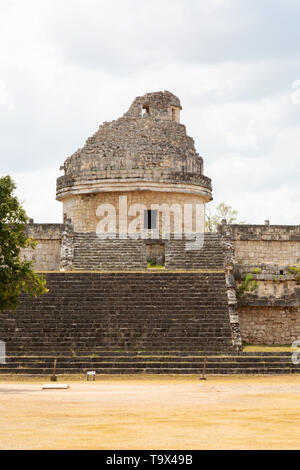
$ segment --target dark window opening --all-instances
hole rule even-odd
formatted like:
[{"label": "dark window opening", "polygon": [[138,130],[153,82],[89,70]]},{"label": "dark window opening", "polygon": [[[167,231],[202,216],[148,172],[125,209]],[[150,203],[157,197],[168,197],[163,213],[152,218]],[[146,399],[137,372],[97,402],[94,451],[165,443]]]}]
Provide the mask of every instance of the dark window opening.
[{"label": "dark window opening", "polygon": [[283,275],[284,273],[284,271],[282,270],[280,270],[280,275]]},{"label": "dark window opening", "polygon": [[144,213],[144,229],[156,229],[157,227],[157,210],[145,210]]},{"label": "dark window opening", "polygon": [[150,113],[150,111],[149,106],[145,105],[143,105],[142,110],[142,114],[143,116],[147,114],[148,116]]},{"label": "dark window opening", "polygon": [[175,121],[176,117],[176,112],[174,108],[172,108],[172,121]]}]

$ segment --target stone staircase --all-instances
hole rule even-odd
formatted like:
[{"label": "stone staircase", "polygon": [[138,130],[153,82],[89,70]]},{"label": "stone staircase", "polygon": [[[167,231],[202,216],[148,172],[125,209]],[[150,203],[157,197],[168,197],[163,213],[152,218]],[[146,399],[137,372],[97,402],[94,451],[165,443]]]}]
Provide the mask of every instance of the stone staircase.
[{"label": "stone staircase", "polygon": [[223,272],[192,273],[155,272],[148,271],[138,272],[125,272],[88,273],[46,273],[48,293],[36,299],[23,295],[20,305],[14,313],[1,313],[0,339],[6,342],[8,357],[23,356],[62,356],[97,355],[103,352],[167,351],[228,351],[232,349],[232,343],[224,276]]},{"label": "stone staircase", "polygon": [[[189,242],[187,238],[180,240],[172,239],[166,243],[165,260],[166,269],[182,269],[186,270],[193,269],[224,269],[224,254],[220,244],[219,236],[215,233],[204,233],[203,246],[197,249],[190,250],[186,249]],[[194,241],[193,245],[198,248]],[[202,239],[200,237],[200,244]]]},{"label": "stone staircase", "polygon": [[134,239],[128,238],[126,239],[110,238],[105,239],[100,237],[94,232],[88,233],[74,233],[74,247],[73,268],[76,270],[119,270],[142,269],[147,269],[147,264],[146,246],[143,239]]},{"label": "stone staircase", "polygon": [[[224,269],[224,258],[217,234],[206,234],[203,250],[185,251],[186,240],[172,240],[166,243],[166,270],[145,270],[145,240],[101,240],[93,234],[76,234],[74,264],[77,272],[45,273],[49,293],[36,299],[23,295],[19,306],[14,313],[6,312],[1,314],[0,339],[6,342],[7,352],[7,363],[0,365],[0,374],[12,373],[50,375],[56,358],[58,374],[76,373],[81,374],[91,369],[100,374],[134,374],[138,373],[161,374],[201,374],[205,355],[207,358],[207,374],[275,374],[298,373],[299,366],[292,364],[290,352],[268,353],[237,353],[233,352]],[[103,270],[103,272],[81,272],[85,270]],[[124,264],[128,269],[125,273]]]},{"label": "stone staircase", "polygon": [[[57,359],[56,374],[84,374],[89,370],[95,370],[97,374],[203,374],[204,354],[190,351],[156,352],[123,352],[103,351],[96,354],[87,355],[83,353],[77,356],[70,353],[66,355],[25,355],[8,356],[6,364],[0,364],[0,374],[6,374],[13,373],[23,375],[52,375],[54,360]],[[294,374],[300,372],[300,366],[292,363],[290,352],[262,353],[257,352],[249,353],[207,353],[206,366],[206,375],[244,374]]]},{"label": "stone staircase", "polygon": [[[128,270],[145,269],[147,266],[147,256],[145,240],[136,238],[118,239],[120,238],[104,239],[98,236],[94,233],[74,233],[74,249],[73,268],[76,270]],[[164,241],[165,245],[165,269],[188,270],[224,269],[224,255],[220,243],[218,234],[214,233],[204,233],[204,244],[199,248],[188,250],[186,245],[191,243],[188,238],[177,240],[172,237],[169,241]]]},{"label": "stone staircase", "polygon": [[6,364],[0,364],[0,374],[48,375],[52,373],[54,360],[57,359],[57,374],[84,374],[88,370],[96,370],[97,374],[201,374],[205,356],[207,356],[206,374],[276,374],[299,373],[299,366],[292,364],[290,352],[266,353],[237,353],[232,350],[228,310],[223,272],[132,272],[119,272],[93,273],[46,273],[49,292],[36,300],[24,295],[15,313],[1,313],[0,339],[6,342],[7,353]]}]

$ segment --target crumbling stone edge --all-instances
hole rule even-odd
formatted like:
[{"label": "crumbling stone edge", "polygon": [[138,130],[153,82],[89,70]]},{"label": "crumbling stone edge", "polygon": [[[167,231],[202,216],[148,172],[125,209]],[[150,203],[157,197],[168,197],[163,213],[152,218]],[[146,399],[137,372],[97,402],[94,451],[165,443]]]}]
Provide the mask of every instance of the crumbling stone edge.
[{"label": "crumbling stone edge", "polygon": [[74,234],[73,227],[70,220],[66,220],[65,229],[62,234],[61,244],[60,261],[60,271],[68,271],[72,270],[73,265],[74,251]]},{"label": "crumbling stone edge", "polygon": [[226,226],[222,225],[218,230],[219,235],[220,239],[220,244],[222,248],[224,255],[224,262],[226,286],[227,295],[231,330],[232,338],[232,342],[234,350],[238,351],[242,351],[242,339],[240,329],[239,317],[238,312],[236,290],[235,278],[234,274],[235,270],[235,264],[234,245],[232,240],[231,235],[230,229],[226,231]]}]

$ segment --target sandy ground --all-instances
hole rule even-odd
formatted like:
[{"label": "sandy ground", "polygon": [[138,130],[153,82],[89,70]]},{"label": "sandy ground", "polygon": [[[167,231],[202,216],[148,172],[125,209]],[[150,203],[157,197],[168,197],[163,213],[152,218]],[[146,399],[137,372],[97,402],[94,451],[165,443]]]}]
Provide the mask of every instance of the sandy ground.
[{"label": "sandy ground", "polygon": [[176,450],[193,449],[299,449],[300,419],[300,376],[290,376],[252,377],[215,377],[201,382],[198,377],[171,377],[151,376],[98,378],[96,382],[86,382],[73,377],[58,380],[70,384],[70,390],[42,390],[41,386],[46,380],[36,378],[22,381],[14,377],[0,378],[0,449],[172,449]]}]

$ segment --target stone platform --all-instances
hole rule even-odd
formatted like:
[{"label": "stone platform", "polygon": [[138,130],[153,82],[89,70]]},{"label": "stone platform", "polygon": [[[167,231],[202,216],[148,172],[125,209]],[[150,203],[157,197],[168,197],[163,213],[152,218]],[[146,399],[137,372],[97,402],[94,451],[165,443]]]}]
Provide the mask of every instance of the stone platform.
[{"label": "stone platform", "polygon": [[[72,356],[70,352],[68,356],[36,356],[32,355],[24,356],[9,356],[5,365],[0,365],[0,374],[7,374],[11,373],[23,375],[52,375],[54,361],[57,357],[57,374],[85,374],[89,370],[95,370],[98,375],[109,374],[177,374],[183,375],[194,374],[200,375],[203,371],[204,357],[203,353],[189,351],[151,352],[122,352],[102,351],[97,354]],[[292,354],[288,352],[242,353],[207,353],[206,375],[249,374],[294,374],[300,372],[300,366],[292,364]]]}]

